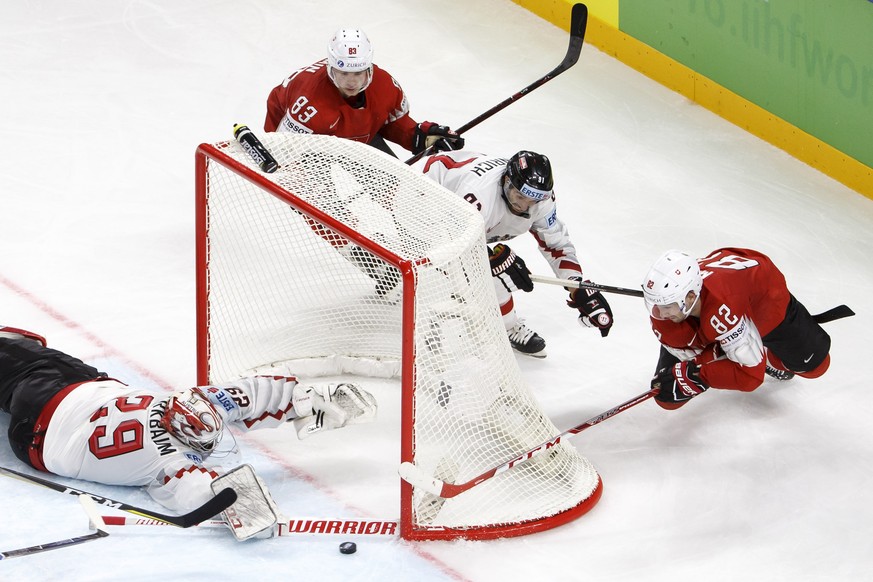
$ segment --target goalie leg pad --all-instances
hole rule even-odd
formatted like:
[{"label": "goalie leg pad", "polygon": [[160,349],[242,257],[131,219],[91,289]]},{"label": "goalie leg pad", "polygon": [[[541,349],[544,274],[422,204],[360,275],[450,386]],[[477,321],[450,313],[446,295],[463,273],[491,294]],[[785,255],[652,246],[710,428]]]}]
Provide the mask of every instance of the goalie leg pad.
[{"label": "goalie leg pad", "polygon": [[279,518],[278,509],[262,479],[256,475],[253,468],[246,463],[212,481],[211,488],[215,494],[230,486],[237,494],[237,501],[222,512],[221,516],[238,541],[242,541],[253,538],[269,538],[275,535]]}]

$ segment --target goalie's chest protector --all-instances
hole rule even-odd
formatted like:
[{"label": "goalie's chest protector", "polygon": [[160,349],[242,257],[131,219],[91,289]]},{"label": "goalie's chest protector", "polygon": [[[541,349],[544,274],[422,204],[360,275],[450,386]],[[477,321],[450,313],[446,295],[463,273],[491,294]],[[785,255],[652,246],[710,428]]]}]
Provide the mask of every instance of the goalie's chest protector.
[{"label": "goalie's chest protector", "polygon": [[58,405],[49,422],[43,445],[43,461],[49,471],[56,474],[115,485],[148,485],[160,474],[199,460],[194,453],[170,437],[159,423],[167,403],[167,397],[160,397],[142,390],[130,389],[113,380],[85,383],[70,392]]}]

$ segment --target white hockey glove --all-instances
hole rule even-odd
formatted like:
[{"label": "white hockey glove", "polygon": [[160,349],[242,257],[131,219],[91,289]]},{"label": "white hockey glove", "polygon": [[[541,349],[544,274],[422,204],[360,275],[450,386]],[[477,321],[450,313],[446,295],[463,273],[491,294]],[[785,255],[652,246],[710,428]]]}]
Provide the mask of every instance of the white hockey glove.
[{"label": "white hockey glove", "polygon": [[299,417],[293,421],[298,438],[302,440],[317,432],[339,428],[352,424],[371,422],[376,418],[377,404],[373,395],[354,384],[341,383],[306,387],[299,385],[294,389],[294,409]]},{"label": "white hockey glove", "polygon": [[212,481],[211,488],[215,494],[230,486],[237,494],[237,501],[222,512],[221,516],[238,541],[242,541],[253,538],[267,538],[274,537],[278,531],[279,511],[264,481],[257,476],[250,465],[244,464],[221,476]]}]

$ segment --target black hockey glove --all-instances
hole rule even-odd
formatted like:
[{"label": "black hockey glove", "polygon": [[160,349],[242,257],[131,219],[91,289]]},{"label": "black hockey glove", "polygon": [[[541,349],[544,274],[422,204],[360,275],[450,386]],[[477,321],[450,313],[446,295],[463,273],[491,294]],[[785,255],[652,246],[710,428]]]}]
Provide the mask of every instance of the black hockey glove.
[{"label": "black hockey glove", "polygon": [[435,151],[441,151],[458,150],[463,148],[465,144],[465,140],[448,126],[438,125],[432,122],[425,121],[419,124],[416,128],[413,140],[413,145],[412,150],[413,154],[417,154],[432,146]]},{"label": "black hockey glove", "polygon": [[[579,320],[583,326],[599,328],[602,337],[606,337],[614,322],[612,311],[609,305],[601,293],[593,289],[579,288],[570,290],[570,299],[567,303],[569,307],[576,309],[580,312]],[[574,280],[583,281],[577,276]]]},{"label": "black hockey glove", "polygon": [[659,389],[659,393],[655,396],[656,400],[664,404],[666,408],[676,408],[706,390],[710,387],[700,378],[700,368],[692,362],[686,361],[677,363],[672,366],[659,369],[652,380],[651,387]]},{"label": "black hockey glove", "polygon": [[489,257],[492,276],[496,277],[509,292],[521,290],[528,292],[533,291],[533,283],[530,277],[530,273],[523,260],[514,253],[507,245],[497,244],[493,249],[489,249]]}]

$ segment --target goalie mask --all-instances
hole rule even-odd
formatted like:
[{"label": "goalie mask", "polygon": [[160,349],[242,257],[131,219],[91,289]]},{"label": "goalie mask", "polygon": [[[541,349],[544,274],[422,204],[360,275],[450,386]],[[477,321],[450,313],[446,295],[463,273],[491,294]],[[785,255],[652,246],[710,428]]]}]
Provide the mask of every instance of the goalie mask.
[{"label": "goalie mask", "polygon": [[552,197],[553,193],[553,176],[549,159],[543,155],[528,151],[520,151],[511,158],[505,170],[503,184],[503,194],[504,200],[514,214],[526,216],[531,208],[537,203]]},{"label": "goalie mask", "polygon": [[[686,319],[700,298],[703,280],[697,261],[681,251],[672,250],[665,253],[655,261],[644,279],[642,286],[645,304],[651,316],[656,319],[678,322]],[[695,298],[689,306],[686,299],[689,292],[694,292]]]},{"label": "goalie mask", "polygon": [[160,421],[162,426],[175,438],[187,446],[196,451],[207,454],[212,452],[222,437],[223,429],[223,422],[220,415],[199,388],[192,388],[178,392],[170,397],[165,411]]},{"label": "goalie mask", "polygon": [[[372,46],[364,32],[358,29],[339,29],[328,43],[328,76],[337,88],[347,97],[353,96],[365,90],[372,81],[373,71],[373,51]],[[337,73],[362,73],[367,73],[363,80],[347,80],[338,78]]]}]

